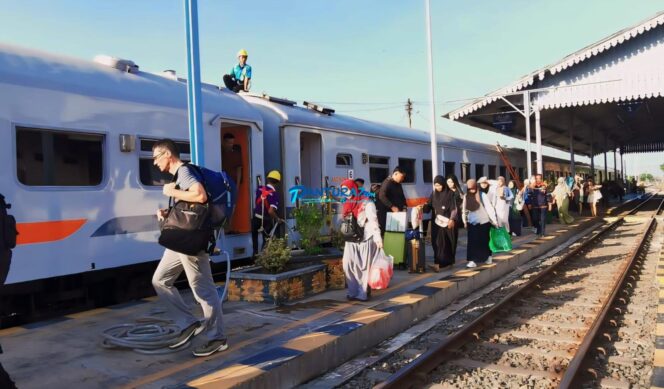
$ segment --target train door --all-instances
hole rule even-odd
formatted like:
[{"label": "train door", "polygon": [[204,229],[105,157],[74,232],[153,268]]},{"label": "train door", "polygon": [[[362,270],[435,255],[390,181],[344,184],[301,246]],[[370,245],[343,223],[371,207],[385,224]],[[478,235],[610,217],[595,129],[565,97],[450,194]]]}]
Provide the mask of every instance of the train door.
[{"label": "train door", "polygon": [[302,132],[300,135],[300,175],[301,185],[302,185],[308,188],[316,189],[321,188],[322,180],[322,143],[320,134]]},{"label": "train door", "polygon": [[250,139],[251,129],[249,126],[227,123],[222,123],[221,128],[221,141],[222,169],[228,173],[231,178],[235,181],[238,190],[236,208],[232,218],[226,230],[226,234],[231,235],[243,234],[251,232],[251,206],[252,202],[251,183],[251,173],[250,154],[251,146]]}]

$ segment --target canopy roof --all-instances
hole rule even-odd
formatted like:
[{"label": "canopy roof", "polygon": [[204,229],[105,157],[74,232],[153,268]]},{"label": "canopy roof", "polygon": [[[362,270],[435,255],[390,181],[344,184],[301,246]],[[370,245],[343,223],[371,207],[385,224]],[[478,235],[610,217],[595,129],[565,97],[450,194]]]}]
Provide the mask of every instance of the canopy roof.
[{"label": "canopy roof", "polygon": [[[532,109],[541,110],[542,145],[568,151],[572,142],[575,154],[590,156],[619,148],[621,152],[664,151],[664,11],[652,17],[634,26],[623,30],[567,56],[554,64],[538,69],[513,83],[448,113],[444,117],[477,127],[521,139],[526,139],[524,117],[514,109],[523,110],[524,92],[529,91]],[[531,126],[531,136],[535,135],[534,126]]]}]

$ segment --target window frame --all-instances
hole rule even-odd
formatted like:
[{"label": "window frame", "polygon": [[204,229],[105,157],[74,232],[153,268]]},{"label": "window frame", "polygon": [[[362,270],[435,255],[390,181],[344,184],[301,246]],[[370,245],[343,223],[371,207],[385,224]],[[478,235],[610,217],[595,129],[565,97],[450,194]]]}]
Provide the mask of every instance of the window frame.
[{"label": "window frame", "polygon": [[[456,167],[456,162],[452,161],[443,161],[443,176],[446,177],[451,174],[456,175],[456,171],[455,173]],[[447,169],[447,164],[451,164],[452,166],[452,172],[448,172]]]},{"label": "window frame", "polygon": [[[461,173],[460,177],[460,181],[463,182],[467,182],[467,180],[471,177],[469,177],[471,169],[471,163],[465,162],[461,162],[460,165],[460,173]],[[464,168],[468,169],[466,171],[466,177],[464,177]]]},{"label": "window frame", "polygon": [[[103,130],[84,129],[71,127],[52,126],[40,125],[23,122],[11,122],[11,135],[10,137],[12,154],[13,178],[18,187],[28,191],[84,191],[99,190],[103,188],[107,185],[109,178],[109,151],[110,143],[108,139],[110,135],[109,131]],[[18,136],[18,128],[22,128],[60,133],[72,133],[86,135],[97,135],[102,137],[101,143],[101,152],[102,156],[101,161],[101,178],[100,183],[96,185],[76,186],[41,185],[40,186],[23,184],[19,179],[18,174],[18,150],[17,146]]]},{"label": "window frame", "polygon": [[397,162],[399,167],[403,168],[402,160],[407,161],[411,161],[412,163],[412,175],[413,173],[412,181],[409,177],[409,175],[407,171],[405,177],[405,180],[401,183],[404,184],[410,185],[414,184],[417,184],[417,174],[416,170],[417,166],[417,159],[413,158],[411,158],[397,157]]},{"label": "window frame", "polygon": [[[350,153],[337,153],[335,157],[335,164],[337,168],[348,169],[352,169],[354,164],[353,157],[354,156]],[[338,161],[339,156],[346,156],[350,157],[350,164],[348,165],[341,165],[337,163]]]},{"label": "window frame", "polygon": [[[382,183],[382,181],[378,182],[375,182],[371,181],[371,168],[374,167],[379,168],[383,168],[387,169],[387,174],[386,178],[390,176],[390,157],[386,156],[376,155],[368,155],[368,159],[367,163],[369,170],[369,180],[371,184],[378,183],[378,184]],[[388,163],[384,164],[372,162],[371,162],[371,157],[382,158],[386,158]]]},{"label": "window frame", "polygon": [[[163,185],[148,185],[143,183],[141,179],[141,168],[140,161],[143,159],[149,159],[153,164],[153,159],[152,150],[148,151],[143,151],[141,148],[141,140],[156,141],[163,139],[161,138],[156,138],[149,135],[145,136],[141,135],[136,135],[136,143],[135,147],[138,152],[137,159],[137,172],[136,176],[138,184],[140,187],[146,190],[162,190]],[[177,144],[180,143],[187,143],[191,147],[189,139],[173,138],[168,138]],[[181,153],[180,158],[182,161],[191,162],[191,153]]]},{"label": "window frame", "polygon": [[[474,177],[476,180],[484,176],[485,168],[486,165],[484,164],[477,164],[476,162],[475,167],[475,176],[477,177]],[[478,167],[481,167],[482,173],[481,171],[481,175],[477,176],[478,171]]]},{"label": "window frame", "polygon": [[[496,176],[497,170],[497,165],[488,165],[487,170],[487,175],[486,177],[491,180],[497,179],[497,174]],[[491,172],[491,171],[493,167],[493,176]]]},{"label": "window frame", "polygon": [[[431,160],[423,159],[422,162],[422,175],[423,183],[427,184],[428,183],[433,183],[433,175],[432,162]],[[429,173],[430,179],[428,182],[426,179],[427,173],[426,175],[425,163],[429,163]]]}]

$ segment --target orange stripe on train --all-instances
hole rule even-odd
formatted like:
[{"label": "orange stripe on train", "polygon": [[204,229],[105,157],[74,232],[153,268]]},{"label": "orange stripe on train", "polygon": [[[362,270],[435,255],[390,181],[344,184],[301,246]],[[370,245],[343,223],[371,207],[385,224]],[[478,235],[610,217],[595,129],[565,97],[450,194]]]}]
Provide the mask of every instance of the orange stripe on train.
[{"label": "orange stripe on train", "polygon": [[408,207],[413,207],[427,203],[428,199],[427,197],[423,197],[419,198],[408,198],[406,202]]},{"label": "orange stripe on train", "polygon": [[44,222],[17,223],[17,228],[19,233],[17,240],[17,245],[49,242],[62,240],[68,237],[80,229],[83,224],[88,220],[84,219],[76,219],[74,220],[46,221]]}]

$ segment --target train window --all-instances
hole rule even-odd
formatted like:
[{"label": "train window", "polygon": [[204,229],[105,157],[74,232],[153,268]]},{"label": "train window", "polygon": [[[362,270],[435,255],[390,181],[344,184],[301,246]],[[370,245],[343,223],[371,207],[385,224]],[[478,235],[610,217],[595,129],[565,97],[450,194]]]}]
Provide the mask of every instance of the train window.
[{"label": "train window", "polygon": [[470,177],[470,164],[468,163],[461,163],[461,182],[466,182]]},{"label": "train window", "polygon": [[405,178],[403,183],[415,183],[416,177],[415,169],[415,165],[416,159],[398,158],[398,166],[402,169],[405,174]]},{"label": "train window", "polygon": [[369,156],[369,163],[370,183],[382,183],[383,180],[389,176],[389,157],[373,156]]},{"label": "train window", "polygon": [[475,167],[475,179],[479,179],[480,177],[484,176],[484,165],[482,164],[476,164]]},{"label": "train window", "polygon": [[22,184],[30,186],[96,186],[101,184],[103,176],[103,153],[104,135],[23,127],[16,127],[17,177]]},{"label": "train window", "polygon": [[519,167],[518,170],[518,174],[520,179],[523,180],[524,180],[525,176],[524,178],[524,169],[523,167]]},{"label": "train window", "polygon": [[455,174],[455,163],[453,162],[444,162],[444,176],[446,177],[452,174]]},{"label": "train window", "polygon": [[344,153],[340,153],[336,155],[336,163],[337,167],[352,167],[353,165],[353,159],[351,154]]},{"label": "train window", "polygon": [[432,165],[431,160],[423,160],[422,162],[423,178],[423,182],[426,183],[431,183],[433,182],[432,175]]},{"label": "train window", "polygon": [[489,179],[493,179],[497,178],[496,175],[496,166],[494,165],[488,165],[488,177]]},{"label": "train window", "polygon": [[[170,173],[163,173],[154,165],[152,157],[152,148],[157,139],[140,138],[139,173],[141,183],[146,186],[161,186],[172,181],[173,177]],[[188,163],[190,160],[190,147],[189,142],[183,141],[174,141],[180,153],[180,159]]]},{"label": "train window", "polygon": [[507,177],[507,171],[506,166],[500,166],[499,169],[499,175],[506,178],[507,179],[509,179],[509,177]]}]

